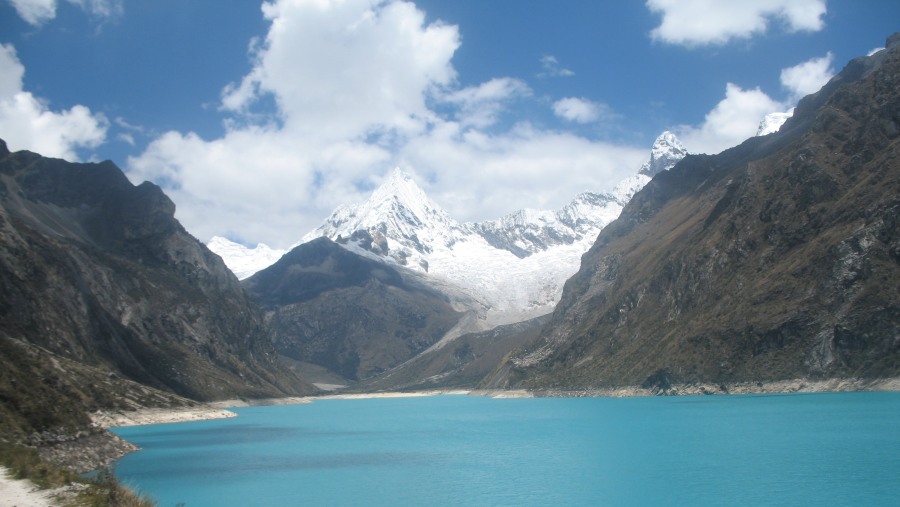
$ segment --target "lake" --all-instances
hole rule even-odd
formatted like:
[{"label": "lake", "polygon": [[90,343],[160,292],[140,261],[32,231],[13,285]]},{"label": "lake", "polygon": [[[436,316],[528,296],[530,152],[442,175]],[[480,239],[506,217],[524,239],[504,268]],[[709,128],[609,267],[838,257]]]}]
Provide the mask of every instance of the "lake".
[{"label": "lake", "polygon": [[897,506],[900,498],[900,393],[830,393],[822,394],[702,396],[677,397],[492,399],[465,395],[355,400],[320,400],[304,405],[237,408],[239,418],[115,429],[116,433],[144,448],[118,461],[116,473],[123,482],[151,496],[162,506],[390,505],[455,506],[481,505],[714,506],[804,505]]}]

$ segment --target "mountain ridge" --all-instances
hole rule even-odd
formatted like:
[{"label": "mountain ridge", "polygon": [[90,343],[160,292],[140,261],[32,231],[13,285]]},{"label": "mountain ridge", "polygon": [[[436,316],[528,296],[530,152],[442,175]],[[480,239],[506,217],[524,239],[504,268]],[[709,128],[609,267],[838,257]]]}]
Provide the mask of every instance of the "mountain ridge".
[{"label": "mountain ridge", "polygon": [[[651,179],[649,175],[636,173],[606,193],[584,192],[558,211],[523,209],[496,220],[459,223],[429,198],[411,176],[396,168],[379,188],[375,189],[368,200],[354,206],[342,205],[318,228],[305,235],[298,244],[320,237],[326,237],[357,253],[417,271],[443,287],[454,286],[477,304],[470,309],[479,317],[464,320],[472,325],[458,332],[475,331],[532,318],[550,312],[558,299],[565,279],[577,270],[579,260],[602,228],[616,217],[632,195]],[[673,134],[665,131],[655,142],[648,162],[641,170],[663,171],[686,153]],[[216,248],[226,244],[222,238],[214,238]],[[223,256],[228,250],[218,250]]]},{"label": "mountain ridge", "polygon": [[[112,162],[77,164],[24,151],[12,153],[0,140],[0,339],[3,347],[0,389],[0,412],[12,413],[37,401],[48,409],[35,408],[27,418],[12,417],[21,427],[9,431],[40,431],[72,417],[84,424],[82,411],[112,403],[117,407],[127,403],[108,391],[123,382],[111,382],[115,378],[133,381],[120,398],[128,399],[134,391],[158,393],[134,395],[154,401],[182,399],[207,400],[239,397],[267,397],[316,392],[312,386],[279,365],[262,324],[262,317],[220,258],[186,232],[174,217],[175,206],[156,184],[146,183],[134,186]],[[82,364],[71,373],[48,364]],[[50,406],[68,406],[68,414],[51,415]],[[82,378],[102,379],[82,386]],[[13,357],[22,357],[22,364],[9,364]]]},{"label": "mountain ridge", "polygon": [[460,315],[444,295],[400,272],[401,268],[351,252],[323,236],[294,248],[271,266],[244,280],[241,284],[265,311],[265,321],[270,330],[275,350],[294,361],[320,366],[350,381],[366,379],[404,362],[437,342],[459,321]]},{"label": "mountain ridge", "polygon": [[583,260],[581,270],[566,283],[564,294],[542,336],[528,350],[513,355],[484,381],[484,386],[573,389],[640,385],[667,393],[674,384],[759,382],[797,378],[892,377],[900,373],[900,284],[900,229],[896,218],[900,209],[900,156],[897,139],[900,134],[900,34],[888,39],[888,50],[853,60],[818,92],[804,98],[777,133],[751,139],[717,155],[691,155],[649,183],[602,232]]}]

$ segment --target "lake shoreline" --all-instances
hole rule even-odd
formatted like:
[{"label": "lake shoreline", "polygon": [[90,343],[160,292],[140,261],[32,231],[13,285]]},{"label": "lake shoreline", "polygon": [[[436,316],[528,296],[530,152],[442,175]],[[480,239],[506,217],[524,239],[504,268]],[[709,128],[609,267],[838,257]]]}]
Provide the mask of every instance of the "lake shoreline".
[{"label": "lake shoreline", "polygon": [[304,404],[320,400],[380,399],[452,395],[480,396],[499,399],[546,397],[602,397],[619,398],[623,397],[749,394],[775,394],[874,391],[900,391],[900,377],[883,379],[862,379],[844,378],[817,380],[801,379],[761,382],[674,384],[670,386],[649,388],[637,386],[569,390],[563,389],[515,390],[442,389],[402,392],[348,393],[315,396],[262,399],[236,399],[202,403],[192,407],[172,408],[150,408],[131,411],[99,411],[92,414],[92,419],[98,427],[107,428],[175,423],[236,417],[236,413],[227,409],[244,407]]},{"label": "lake shoreline", "polygon": [[517,389],[512,390],[444,389],[402,392],[343,393],[314,396],[261,399],[238,399],[201,403],[187,407],[165,408],[147,408],[135,410],[100,410],[91,414],[94,430],[88,435],[38,447],[40,454],[48,461],[80,473],[105,467],[126,455],[139,449],[131,443],[120,438],[108,429],[117,427],[140,426],[210,420],[237,417],[237,413],[228,408],[303,404],[324,400],[382,399],[450,395],[479,396],[500,399],[547,397],[601,397],[614,398],[668,395],[673,396],[746,394],[775,394],[874,391],[900,391],[900,377],[885,379],[832,379],[820,380],[800,379],[765,382],[750,382],[725,384],[677,384],[661,388],[650,389],[636,386],[615,388],[571,390],[558,389],[530,390]]}]

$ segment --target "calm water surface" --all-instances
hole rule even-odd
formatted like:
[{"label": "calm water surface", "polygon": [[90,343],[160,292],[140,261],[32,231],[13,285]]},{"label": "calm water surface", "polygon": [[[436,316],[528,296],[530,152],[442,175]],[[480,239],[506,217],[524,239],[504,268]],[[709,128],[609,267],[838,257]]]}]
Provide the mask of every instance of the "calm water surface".
[{"label": "calm water surface", "polygon": [[239,418],[211,421],[117,429],[118,434],[144,448],[118,462],[117,474],[123,481],[155,498],[161,506],[395,505],[450,506],[485,505],[637,505],[730,506],[791,505],[900,506],[900,393],[838,393],[822,394],[606,399],[492,399],[464,396],[352,400],[324,400],[305,405],[238,408]]}]

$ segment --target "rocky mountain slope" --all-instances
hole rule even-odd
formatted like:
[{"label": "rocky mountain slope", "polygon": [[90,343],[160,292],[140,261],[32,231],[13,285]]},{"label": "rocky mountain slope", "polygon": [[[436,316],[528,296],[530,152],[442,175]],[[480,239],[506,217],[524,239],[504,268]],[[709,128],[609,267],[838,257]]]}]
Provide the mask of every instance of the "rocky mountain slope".
[{"label": "rocky mountain slope", "polygon": [[368,378],[404,362],[438,341],[459,321],[460,315],[443,295],[383,262],[354,254],[326,238],[319,238],[294,248],[274,264],[243,281],[244,286],[266,311],[266,323],[272,331],[274,346],[279,353],[296,361],[318,365],[351,381]]},{"label": "rocky mountain slope", "polygon": [[84,418],[71,414],[105,405],[113,398],[100,380],[121,379],[196,400],[274,396],[315,391],[310,385],[278,364],[259,310],[250,300],[220,258],[188,234],[174,218],[175,205],[152,183],[133,186],[113,163],[75,164],[23,151],[12,154],[0,140],[0,342],[2,346],[0,377],[0,411],[24,417],[19,426],[27,430],[42,430],[68,418],[53,416],[56,407],[70,414],[74,423]]},{"label": "rocky mountain slope", "polygon": [[355,389],[365,391],[400,390],[461,389],[470,389],[478,384],[502,362],[507,355],[529,345],[538,338],[543,326],[549,319],[551,315],[546,315],[527,321],[500,326],[489,330],[473,333],[467,333],[452,340],[433,347],[394,368],[360,383]]},{"label": "rocky mountain slope", "polygon": [[803,99],[778,133],[753,138],[716,156],[688,156],[667,173],[659,174],[630,201],[619,218],[604,229],[566,286],[561,300],[540,339],[526,351],[514,355],[485,380],[484,385],[574,389],[608,386],[642,385],[664,392],[676,383],[760,381],[797,378],[888,377],[900,375],[900,115],[900,34],[889,38],[886,50],[852,61],[819,92]]}]

